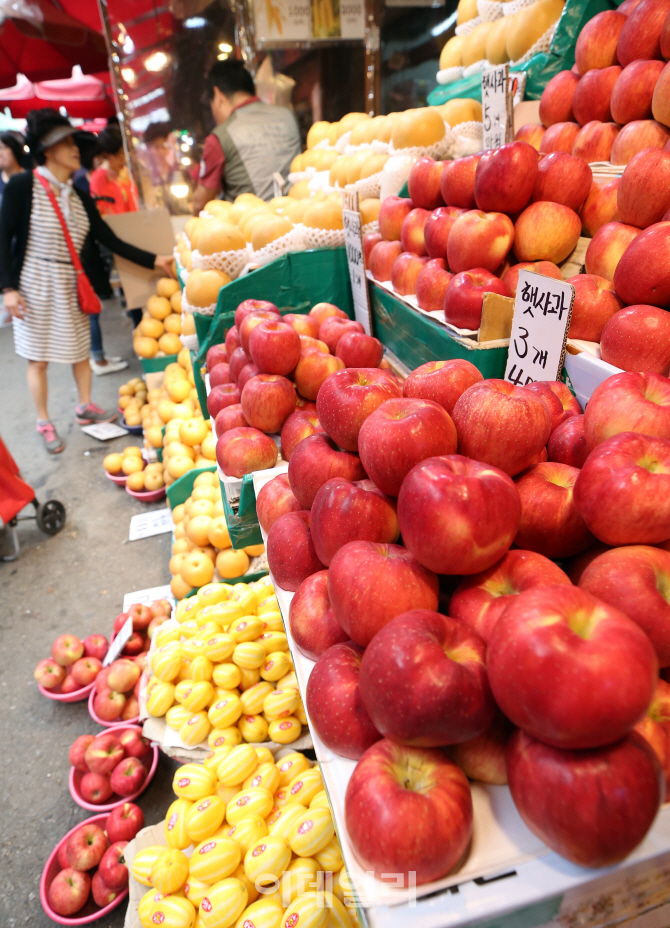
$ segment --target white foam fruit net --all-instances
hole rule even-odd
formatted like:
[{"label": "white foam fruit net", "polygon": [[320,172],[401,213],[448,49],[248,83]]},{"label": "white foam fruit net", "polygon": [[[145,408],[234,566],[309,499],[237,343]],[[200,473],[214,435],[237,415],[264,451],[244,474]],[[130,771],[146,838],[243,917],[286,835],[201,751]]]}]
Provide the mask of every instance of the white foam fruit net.
[{"label": "white foam fruit net", "polygon": [[344,230],[327,230],[302,226],[305,248],[310,249],[329,248],[344,247]]},{"label": "white foam fruit net", "polygon": [[213,316],[216,309],[217,303],[215,302],[205,307],[191,305],[188,301],[185,290],[182,293],[181,309],[182,307],[182,325],[183,323],[183,315],[187,313],[193,314],[198,313],[202,315]]},{"label": "white foam fruit net", "polygon": [[526,7],[531,6],[537,1],[535,0],[508,0],[508,2],[502,2],[503,16],[509,16],[513,15],[520,10]]},{"label": "white foam fruit net", "polygon": [[250,245],[247,245],[245,248],[233,251],[222,252],[211,255],[201,255],[197,249],[192,252],[192,257],[193,267],[206,270],[216,269],[225,273],[232,279],[236,279],[249,261],[252,253]]},{"label": "white foam fruit net", "polygon": [[437,83],[441,85],[446,85],[461,79],[463,75],[464,68],[461,66],[456,66],[439,70],[436,77]]},{"label": "white foam fruit net", "polygon": [[397,154],[389,158],[382,171],[382,178],[380,190],[380,199],[383,200],[387,197],[397,195],[407,181],[412,166],[418,160],[418,156],[407,155],[403,152],[402,154]]},{"label": "white foam fruit net", "polygon": [[466,78],[476,74],[480,73],[488,63],[485,59],[481,59],[464,68],[463,73],[463,77]]},{"label": "white foam fruit net", "polygon": [[474,30],[477,25],[481,24],[482,20],[480,16],[478,16],[460,25],[456,26],[455,30],[455,34],[459,36],[467,35]]},{"label": "white foam fruit net", "polygon": [[251,259],[253,263],[263,265],[268,264],[280,257],[291,252],[295,252],[305,250],[304,238],[302,225],[296,225],[292,230],[261,249],[253,251]]},{"label": "white foam fruit net", "polygon": [[[450,156],[453,143],[453,133],[450,125],[445,122],[445,135],[440,141],[428,146],[424,146],[410,147],[402,149],[395,149],[391,146],[391,158],[395,155],[400,155],[412,157],[416,159],[427,156],[437,160],[447,160]],[[383,170],[385,171],[388,164],[388,161]]]},{"label": "white foam fruit net", "polygon": [[335,145],[335,149],[339,154],[343,154],[350,142],[351,134],[351,130],[347,131],[337,141]]},{"label": "white foam fruit net", "polygon": [[477,8],[480,19],[484,22],[492,22],[502,17],[503,15],[503,4],[498,0],[477,0]]},{"label": "white foam fruit net", "polygon": [[357,181],[351,185],[347,185],[345,189],[354,189],[358,194],[360,199],[373,198],[378,198],[380,192],[382,176],[382,171],[363,179]]},{"label": "white foam fruit net", "polygon": [[361,231],[363,235],[373,233],[379,233],[379,223],[377,219],[371,222],[363,225],[362,224]]},{"label": "white foam fruit net", "polygon": [[199,343],[197,335],[181,335],[180,338],[182,345],[190,351],[197,351],[199,347]]}]

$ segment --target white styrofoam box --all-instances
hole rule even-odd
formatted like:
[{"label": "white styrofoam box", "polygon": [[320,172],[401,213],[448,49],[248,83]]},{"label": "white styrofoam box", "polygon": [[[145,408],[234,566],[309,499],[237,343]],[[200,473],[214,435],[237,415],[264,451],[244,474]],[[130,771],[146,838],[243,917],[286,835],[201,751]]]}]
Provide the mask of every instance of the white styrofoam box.
[{"label": "white styrofoam box", "polygon": [[566,353],[565,357],[564,366],[580,405],[584,409],[593,392],[599,384],[611,376],[622,372],[621,370],[586,351],[582,351],[578,354]]}]

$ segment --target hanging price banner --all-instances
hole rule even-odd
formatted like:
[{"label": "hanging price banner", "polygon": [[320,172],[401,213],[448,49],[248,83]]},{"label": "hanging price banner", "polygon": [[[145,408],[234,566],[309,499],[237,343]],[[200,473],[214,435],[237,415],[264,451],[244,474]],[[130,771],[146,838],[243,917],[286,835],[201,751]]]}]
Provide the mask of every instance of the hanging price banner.
[{"label": "hanging price banner", "polygon": [[562,371],[570,322],[576,289],[573,285],[522,269],[519,273],[505,379],[521,387],[531,382],[558,380]]},{"label": "hanging price banner", "polygon": [[498,148],[513,138],[513,119],[512,96],[509,77],[509,66],[506,64],[485,69],[481,71],[483,136],[483,149]]},{"label": "hanging price banner", "polygon": [[353,298],[355,316],[356,320],[362,324],[365,331],[368,335],[372,334],[371,314],[367,279],[365,269],[362,235],[361,217],[358,204],[358,194],[354,191],[342,191],[343,209],[343,221],[345,245]]},{"label": "hanging price banner", "polygon": [[159,534],[170,532],[174,529],[174,525],[170,508],[160,509],[136,515],[131,518],[129,532],[129,541],[133,541]]}]

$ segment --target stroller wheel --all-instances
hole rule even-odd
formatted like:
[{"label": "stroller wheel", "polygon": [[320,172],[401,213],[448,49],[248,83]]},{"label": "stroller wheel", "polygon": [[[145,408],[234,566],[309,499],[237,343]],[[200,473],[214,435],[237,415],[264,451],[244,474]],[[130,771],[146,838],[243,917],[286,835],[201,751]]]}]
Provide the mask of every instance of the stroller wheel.
[{"label": "stroller wheel", "polygon": [[63,528],[65,521],[65,508],[62,503],[56,500],[49,500],[42,504],[38,505],[37,509],[36,518],[37,524],[41,531],[48,535],[55,535]]}]

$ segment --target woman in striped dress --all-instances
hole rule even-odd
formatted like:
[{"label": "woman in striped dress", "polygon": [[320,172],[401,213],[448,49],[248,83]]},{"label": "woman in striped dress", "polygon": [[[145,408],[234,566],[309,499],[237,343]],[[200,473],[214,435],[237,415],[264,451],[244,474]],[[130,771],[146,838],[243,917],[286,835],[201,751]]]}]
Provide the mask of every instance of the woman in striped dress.
[{"label": "woman in striped dress", "polygon": [[[81,425],[114,420],[114,416],[91,402],[90,329],[88,317],[80,309],[77,297],[76,275],[60,222],[42,182],[30,171],[12,178],[5,189],[0,216],[0,280],[5,308],[12,314],[16,354],[28,360],[28,384],[37,412],[37,429],[51,454],[60,452],[65,447],[47,413],[47,367],[50,362],[72,364],[79,402],[75,409],[76,422]],[[171,256],[157,256],[122,242],[99,215],[93,200],[72,187],[72,176],[80,166],[79,151],[73,137],[77,130],[54,109],[33,110],[28,115],[27,141],[38,166],[36,170],[48,183],[59,204],[75,247],[85,270],[97,240],[114,252],[147,268],[157,268],[171,277]]]}]

